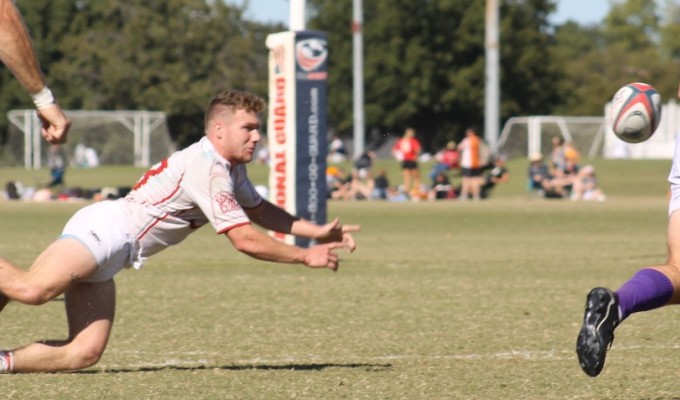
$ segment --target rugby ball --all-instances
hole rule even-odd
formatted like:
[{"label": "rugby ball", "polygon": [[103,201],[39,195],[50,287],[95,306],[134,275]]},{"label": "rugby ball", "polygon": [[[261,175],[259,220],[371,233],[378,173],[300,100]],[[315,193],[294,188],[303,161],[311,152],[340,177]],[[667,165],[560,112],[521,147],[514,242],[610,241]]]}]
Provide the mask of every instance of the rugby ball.
[{"label": "rugby ball", "polygon": [[661,116],[662,99],[655,88],[648,84],[642,83],[630,83],[619,89],[613,97],[611,106],[612,128],[617,137],[626,142],[631,143],[640,143],[650,138],[653,134],[658,126]]}]

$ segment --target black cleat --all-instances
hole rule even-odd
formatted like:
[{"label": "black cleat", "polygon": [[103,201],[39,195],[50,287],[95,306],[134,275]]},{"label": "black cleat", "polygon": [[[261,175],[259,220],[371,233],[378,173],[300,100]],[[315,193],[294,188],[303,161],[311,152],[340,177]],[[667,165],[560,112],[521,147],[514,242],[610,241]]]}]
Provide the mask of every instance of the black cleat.
[{"label": "black cleat", "polygon": [[614,329],[618,326],[619,322],[618,301],[614,293],[608,289],[599,287],[591,290],[587,297],[583,324],[578,337],[576,345],[576,350],[581,367],[586,374],[593,377],[598,376],[604,365],[606,354],[614,339]]}]

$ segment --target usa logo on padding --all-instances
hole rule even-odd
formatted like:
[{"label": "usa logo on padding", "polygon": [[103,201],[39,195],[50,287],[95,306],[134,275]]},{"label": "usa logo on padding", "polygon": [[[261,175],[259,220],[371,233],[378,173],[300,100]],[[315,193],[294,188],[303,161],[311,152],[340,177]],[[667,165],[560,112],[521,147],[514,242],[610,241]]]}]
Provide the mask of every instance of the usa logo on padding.
[{"label": "usa logo on padding", "polygon": [[313,38],[311,39],[301,40],[296,45],[296,60],[301,69],[308,72],[319,68],[325,61],[328,55],[327,42],[324,40]]}]

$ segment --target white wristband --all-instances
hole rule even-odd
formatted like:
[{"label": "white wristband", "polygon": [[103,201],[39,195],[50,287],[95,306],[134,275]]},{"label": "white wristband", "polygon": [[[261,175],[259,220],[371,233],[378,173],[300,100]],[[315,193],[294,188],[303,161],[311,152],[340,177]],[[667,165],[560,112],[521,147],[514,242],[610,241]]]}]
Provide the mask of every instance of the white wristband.
[{"label": "white wristband", "polygon": [[55,103],[55,99],[50,89],[46,85],[41,91],[35,94],[31,95],[31,96],[36,107],[38,109],[44,108],[50,105]]}]

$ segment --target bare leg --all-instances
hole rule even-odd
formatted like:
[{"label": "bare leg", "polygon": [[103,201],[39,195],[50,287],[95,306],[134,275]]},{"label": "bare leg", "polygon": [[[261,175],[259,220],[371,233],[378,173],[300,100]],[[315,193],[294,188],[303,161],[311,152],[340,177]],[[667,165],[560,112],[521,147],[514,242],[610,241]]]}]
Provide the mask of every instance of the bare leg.
[{"label": "bare leg", "polygon": [[472,196],[474,200],[480,200],[481,196],[481,187],[482,181],[480,177],[472,177],[471,180],[470,191]]},{"label": "bare leg", "polygon": [[459,200],[463,200],[464,201],[468,199],[469,192],[470,188],[469,189],[470,183],[470,179],[471,178],[463,176],[461,180],[461,190],[458,201]]},{"label": "bare leg", "polygon": [[[42,304],[54,298],[96,271],[97,266],[93,256],[80,241],[70,238],[56,240],[44,251],[38,257],[28,271],[24,271],[6,260],[0,258],[0,292],[6,297],[26,304],[37,305]],[[3,308],[7,302],[0,299],[0,304]]]},{"label": "bare leg", "polygon": [[665,274],[673,284],[674,292],[668,304],[680,304],[680,219],[680,211],[673,212],[669,218],[667,238],[668,254],[668,261],[664,264],[650,267]]},{"label": "bare leg", "polygon": [[98,362],[106,347],[112,326],[115,312],[115,285],[113,280],[100,283],[81,283],[66,291],[66,312],[69,328],[69,339],[59,341],[43,341],[30,344],[14,351],[14,372],[48,372],[79,369],[88,367]]},{"label": "bare leg", "polygon": [[404,185],[404,191],[409,194],[410,194],[411,186],[411,177],[410,173],[408,169],[404,169],[402,170]]},{"label": "bare leg", "polygon": [[412,191],[415,193],[419,193],[421,189],[420,176],[419,170],[417,169],[409,170],[412,177],[413,186]]}]

